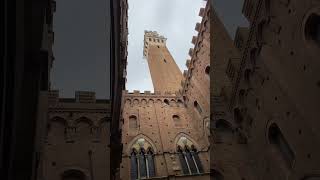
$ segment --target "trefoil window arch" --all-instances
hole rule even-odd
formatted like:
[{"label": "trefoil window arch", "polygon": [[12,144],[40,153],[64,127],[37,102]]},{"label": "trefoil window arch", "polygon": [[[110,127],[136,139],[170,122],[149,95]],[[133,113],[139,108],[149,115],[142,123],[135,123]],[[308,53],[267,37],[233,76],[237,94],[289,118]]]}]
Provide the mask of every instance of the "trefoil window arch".
[{"label": "trefoil window arch", "polygon": [[148,142],[146,142],[144,138],[140,138],[132,145],[131,156],[130,155],[131,171],[131,180],[142,179],[147,179],[155,176],[154,154],[154,151],[151,146]]},{"label": "trefoil window arch", "polygon": [[179,159],[183,175],[190,175],[199,174],[203,173],[203,168],[199,157],[198,154],[199,153],[196,148],[190,140],[185,137],[181,137],[178,142],[177,145],[177,152]]}]

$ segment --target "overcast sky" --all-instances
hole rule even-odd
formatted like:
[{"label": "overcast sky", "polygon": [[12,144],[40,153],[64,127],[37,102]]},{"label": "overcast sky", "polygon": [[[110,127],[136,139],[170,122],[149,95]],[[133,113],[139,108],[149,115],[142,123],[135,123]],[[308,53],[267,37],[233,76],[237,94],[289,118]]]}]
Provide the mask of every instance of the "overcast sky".
[{"label": "overcast sky", "polygon": [[201,22],[201,17],[197,16],[201,7],[205,7],[205,1],[201,0],[129,0],[129,30],[128,61],[128,70],[126,87],[129,91],[138,90],[142,91],[147,90],[153,91],[153,87],[147,61],[143,57],[143,46],[144,30],[156,31],[167,38],[167,46],[173,57],[181,70],[186,69],[185,63],[188,57],[189,58],[188,54],[189,48],[195,47],[191,44],[192,36],[197,34],[194,29],[197,22]]},{"label": "overcast sky", "polygon": [[60,96],[65,97],[74,97],[74,92],[78,90],[89,91],[95,91],[97,98],[108,98],[110,93],[108,87],[110,83],[109,80],[109,60],[107,55],[109,51],[108,47],[107,30],[106,19],[108,11],[107,10],[107,0],[56,0],[57,7],[54,16],[54,23],[55,41],[53,47],[53,51],[55,58],[52,73],[52,88],[60,90]]},{"label": "overcast sky", "polygon": [[[186,60],[190,58],[188,54],[189,48],[193,48],[195,46],[191,42],[192,36],[197,35],[197,33],[194,29],[197,22],[201,22],[201,17],[197,16],[201,7],[205,7],[206,1],[202,0],[129,0],[129,36],[128,59],[128,70],[126,87],[129,91],[138,90],[142,91],[147,90],[153,91],[153,86],[147,62],[142,56],[143,46],[143,40],[144,30],[158,31],[159,34],[164,35],[167,39],[167,46],[173,57],[177,63],[181,71],[187,69],[185,65]],[[214,3],[215,8],[225,25],[231,37],[233,37],[238,26],[247,26],[247,22],[241,13],[243,0],[215,0]]]},{"label": "overcast sky", "polygon": [[213,1],[213,6],[219,17],[225,26],[229,34],[233,39],[238,26],[243,26],[247,27],[249,24],[245,17],[243,16],[242,11],[242,5],[243,7],[244,0],[210,0]]},{"label": "overcast sky", "polygon": [[[55,40],[53,48],[55,59],[51,76],[52,89],[59,89],[61,97],[74,97],[74,91],[79,90],[92,91],[96,92],[97,98],[109,98],[110,93],[108,88],[109,80],[108,44],[106,18],[108,13],[107,8],[107,0],[56,0],[57,4],[57,9],[54,15],[54,24]],[[188,50],[194,46],[191,42],[193,35],[198,35],[194,29],[196,24],[202,20],[198,15],[200,8],[205,6],[206,1],[202,0],[129,0],[129,21],[128,70],[126,87],[129,91],[136,90],[142,91],[147,90],[153,91],[153,88],[147,63],[142,54],[143,48],[143,40],[144,30],[149,30],[156,31],[167,38],[167,47],[176,61],[179,67],[182,71],[186,68],[185,63],[188,58]],[[233,38],[237,25],[248,25],[241,13],[243,0],[214,0],[214,6],[218,14],[227,28]]]}]

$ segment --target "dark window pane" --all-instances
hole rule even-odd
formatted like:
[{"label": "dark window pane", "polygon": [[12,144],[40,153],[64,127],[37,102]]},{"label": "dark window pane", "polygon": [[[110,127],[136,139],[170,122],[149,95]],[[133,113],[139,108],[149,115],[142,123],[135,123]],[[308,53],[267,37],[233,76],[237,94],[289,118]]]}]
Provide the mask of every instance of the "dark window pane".
[{"label": "dark window pane", "polygon": [[138,172],[137,165],[137,160],[136,155],[132,154],[131,159],[130,157],[131,163],[131,178],[132,180],[136,180],[138,177],[137,170]]},{"label": "dark window pane", "polygon": [[190,152],[188,151],[186,151],[186,156],[190,169],[192,174],[197,174],[198,173],[192,157]]},{"label": "dark window pane", "polygon": [[292,167],[295,157],[293,152],[291,148],[283,135],[279,128],[276,124],[272,124],[269,129],[269,139],[270,143],[274,145],[276,147],[283,157],[283,158],[287,163],[289,167]]},{"label": "dark window pane", "polygon": [[189,174],[189,172],[188,167],[186,163],[185,158],[182,152],[178,153],[179,158],[183,174]]},{"label": "dark window pane", "polygon": [[192,150],[191,154],[192,154],[197,165],[200,173],[203,173],[203,169],[200,159],[198,155],[198,152],[193,152]]},{"label": "dark window pane", "polygon": [[140,176],[142,178],[147,176],[146,169],[146,165],[144,155],[145,154],[141,153],[138,155],[139,166]]},{"label": "dark window pane", "polygon": [[148,165],[149,171],[149,177],[154,177],[155,175],[154,159],[154,156],[150,153],[148,153],[147,156]]}]

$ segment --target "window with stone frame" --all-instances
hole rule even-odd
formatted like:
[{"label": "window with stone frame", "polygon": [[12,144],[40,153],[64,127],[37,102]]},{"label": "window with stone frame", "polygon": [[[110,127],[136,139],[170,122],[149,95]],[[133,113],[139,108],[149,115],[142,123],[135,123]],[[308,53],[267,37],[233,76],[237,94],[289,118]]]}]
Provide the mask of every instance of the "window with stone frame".
[{"label": "window with stone frame", "polygon": [[132,129],[137,129],[138,127],[137,117],[135,115],[131,115],[130,117],[129,115],[129,128]]},{"label": "window with stone frame", "polygon": [[194,145],[189,139],[185,137],[182,137],[178,140],[177,145],[177,152],[179,159],[179,161],[181,166],[181,170],[184,175],[190,175],[199,174],[203,173],[203,167],[200,160],[198,153],[199,155],[199,153]]},{"label": "window with stone frame", "polygon": [[202,109],[196,100],[195,102],[194,100],[194,107],[197,111],[200,115],[202,113]]},{"label": "window with stone frame", "polygon": [[286,167],[292,168],[293,164],[295,160],[295,155],[292,149],[282,133],[280,129],[277,125],[277,124],[274,123],[269,127],[268,134],[269,141],[272,146],[278,153],[281,158],[285,163]]},{"label": "window with stone frame", "polygon": [[131,168],[130,172],[131,180],[142,179],[146,179],[150,178],[155,177],[156,171],[155,173],[154,155],[154,151],[150,144],[146,142],[144,138],[139,138],[133,145],[131,149],[130,164]]},{"label": "window with stone frame", "polygon": [[177,115],[173,115],[172,117],[174,124],[175,127],[182,127],[182,123],[181,118]]}]

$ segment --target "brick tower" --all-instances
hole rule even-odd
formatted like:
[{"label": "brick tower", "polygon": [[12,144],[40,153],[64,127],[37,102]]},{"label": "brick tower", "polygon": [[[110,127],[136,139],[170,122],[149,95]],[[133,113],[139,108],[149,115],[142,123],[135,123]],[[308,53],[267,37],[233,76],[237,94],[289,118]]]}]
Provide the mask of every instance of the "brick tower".
[{"label": "brick tower", "polygon": [[[209,86],[210,79],[209,75],[210,71],[209,41],[210,39],[209,6],[207,2],[206,8],[201,8],[199,14],[202,18],[201,23],[197,23],[195,30],[198,31],[198,36],[194,36],[191,41],[195,46],[188,51],[191,58],[186,64],[189,70],[184,71],[183,76],[171,55],[166,46],[166,38],[153,31],[145,31],[143,53],[148,62],[155,92],[145,91],[143,93],[137,90],[132,92],[124,91],[123,96],[121,129],[122,135],[121,139],[123,144],[121,165],[120,172],[120,179],[124,180],[149,179],[163,179],[206,180],[210,180],[210,158],[209,154],[210,150],[209,142],[210,134],[209,123],[210,119]],[[182,90],[177,93],[178,89]]]},{"label": "brick tower", "polygon": [[183,77],[181,72],[177,65],[166,46],[166,38],[160,35],[155,31],[145,31],[144,38],[144,50],[143,52],[148,62],[149,67],[154,88],[154,91],[165,92],[167,91],[174,92],[178,91],[181,86],[181,81]]}]

